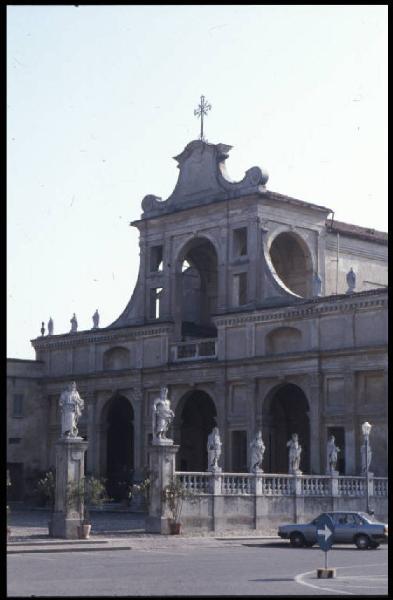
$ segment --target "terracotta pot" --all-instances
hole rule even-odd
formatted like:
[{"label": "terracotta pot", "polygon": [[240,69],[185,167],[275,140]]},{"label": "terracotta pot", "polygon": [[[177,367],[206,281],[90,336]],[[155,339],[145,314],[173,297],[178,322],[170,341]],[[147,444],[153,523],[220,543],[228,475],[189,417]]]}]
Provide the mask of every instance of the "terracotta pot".
[{"label": "terracotta pot", "polygon": [[90,537],[91,525],[92,524],[83,524],[77,527],[78,535],[79,539],[87,539]]},{"label": "terracotta pot", "polygon": [[180,534],[181,527],[181,523],[179,522],[170,521],[169,524],[169,530],[171,535],[175,535]]}]

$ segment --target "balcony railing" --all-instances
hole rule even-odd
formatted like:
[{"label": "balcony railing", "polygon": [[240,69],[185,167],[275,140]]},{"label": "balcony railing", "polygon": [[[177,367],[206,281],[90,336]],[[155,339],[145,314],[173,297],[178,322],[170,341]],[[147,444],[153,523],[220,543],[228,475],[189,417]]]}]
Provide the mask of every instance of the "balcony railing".
[{"label": "balcony railing", "polygon": [[204,339],[200,339],[196,341],[189,341],[172,344],[170,348],[171,354],[170,354],[172,362],[177,362],[201,360],[209,359],[217,357],[217,338],[206,338]]}]

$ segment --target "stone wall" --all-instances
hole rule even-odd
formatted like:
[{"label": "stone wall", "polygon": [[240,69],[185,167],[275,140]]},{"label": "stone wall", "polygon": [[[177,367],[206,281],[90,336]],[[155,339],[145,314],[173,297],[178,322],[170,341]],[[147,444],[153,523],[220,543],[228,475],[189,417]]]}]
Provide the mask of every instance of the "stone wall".
[{"label": "stone wall", "polygon": [[41,390],[41,379],[44,365],[38,361],[8,359],[7,365],[7,467],[10,472],[11,481],[10,498],[19,501],[30,495],[36,483],[37,474],[47,467],[48,449],[48,429],[43,425],[48,423],[48,408]]}]

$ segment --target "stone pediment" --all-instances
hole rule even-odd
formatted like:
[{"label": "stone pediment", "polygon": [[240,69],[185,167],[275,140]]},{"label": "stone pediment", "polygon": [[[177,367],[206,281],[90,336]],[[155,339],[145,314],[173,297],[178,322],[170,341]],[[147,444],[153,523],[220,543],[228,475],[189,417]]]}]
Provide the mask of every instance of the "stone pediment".
[{"label": "stone pediment", "polygon": [[143,199],[142,204],[143,213],[141,218],[147,218],[160,215],[195,206],[207,204],[217,200],[222,200],[265,191],[265,185],[268,179],[268,174],[259,167],[252,167],[246,171],[244,178],[239,182],[232,181],[226,173],[225,161],[232,146],[221,144],[211,144],[198,139],[189,143],[181,153],[173,158],[178,162],[179,176],[174,190],[167,200],[162,200],[159,196],[148,195]]}]

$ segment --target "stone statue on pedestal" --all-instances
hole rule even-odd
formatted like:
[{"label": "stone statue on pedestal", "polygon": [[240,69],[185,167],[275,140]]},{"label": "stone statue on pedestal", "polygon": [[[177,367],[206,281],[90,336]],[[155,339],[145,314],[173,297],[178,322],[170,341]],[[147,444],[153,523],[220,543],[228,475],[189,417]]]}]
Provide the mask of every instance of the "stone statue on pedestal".
[{"label": "stone statue on pedestal", "polygon": [[208,460],[208,471],[221,471],[221,469],[218,465],[218,461],[221,455],[221,451],[222,443],[220,439],[219,431],[218,427],[214,427],[211,433],[209,434],[207,442]]},{"label": "stone statue on pedestal", "polygon": [[258,431],[254,439],[250,444],[251,452],[250,468],[250,472],[256,473],[257,472],[263,472],[262,467],[262,463],[265,450],[265,446],[262,439],[262,435],[261,431]]},{"label": "stone statue on pedestal", "polygon": [[74,438],[78,437],[78,433],[77,424],[84,407],[84,402],[77,391],[75,382],[71,383],[68,388],[69,389],[64,390],[60,396],[59,405],[61,409],[61,437]]},{"label": "stone statue on pedestal", "polygon": [[73,316],[70,321],[71,325],[71,328],[70,333],[77,332],[78,324],[75,313],[74,312]]},{"label": "stone statue on pedestal", "polygon": [[354,292],[356,285],[356,275],[354,272],[352,266],[346,276],[348,287],[348,288],[346,292],[348,294]]},{"label": "stone statue on pedestal", "polygon": [[298,440],[298,433],[293,433],[291,439],[287,443],[287,447],[289,447],[289,474],[296,474],[301,475],[300,466],[300,460],[302,448]]},{"label": "stone statue on pedestal", "polygon": [[167,387],[162,387],[160,391],[160,397],[154,400],[152,413],[153,423],[153,443],[158,445],[173,444],[173,440],[167,438],[166,433],[174,417],[174,413],[170,407],[170,401],[167,397],[168,391]]},{"label": "stone statue on pedestal", "polygon": [[44,336],[45,332],[45,326],[44,322],[42,322],[41,331],[41,335]]},{"label": "stone statue on pedestal", "polygon": [[340,448],[335,444],[335,436],[331,435],[328,440],[327,445],[327,468],[326,470],[327,474],[333,474],[336,470],[336,466],[338,458],[338,452],[340,452]]},{"label": "stone statue on pedestal", "polygon": [[92,315],[93,323],[93,329],[95,329],[99,327],[99,321],[100,317],[98,311],[98,309],[96,309],[96,310],[93,316]]},{"label": "stone statue on pedestal", "polygon": [[54,324],[52,319],[50,316],[47,327],[48,327],[48,335],[53,335],[54,328]]}]

